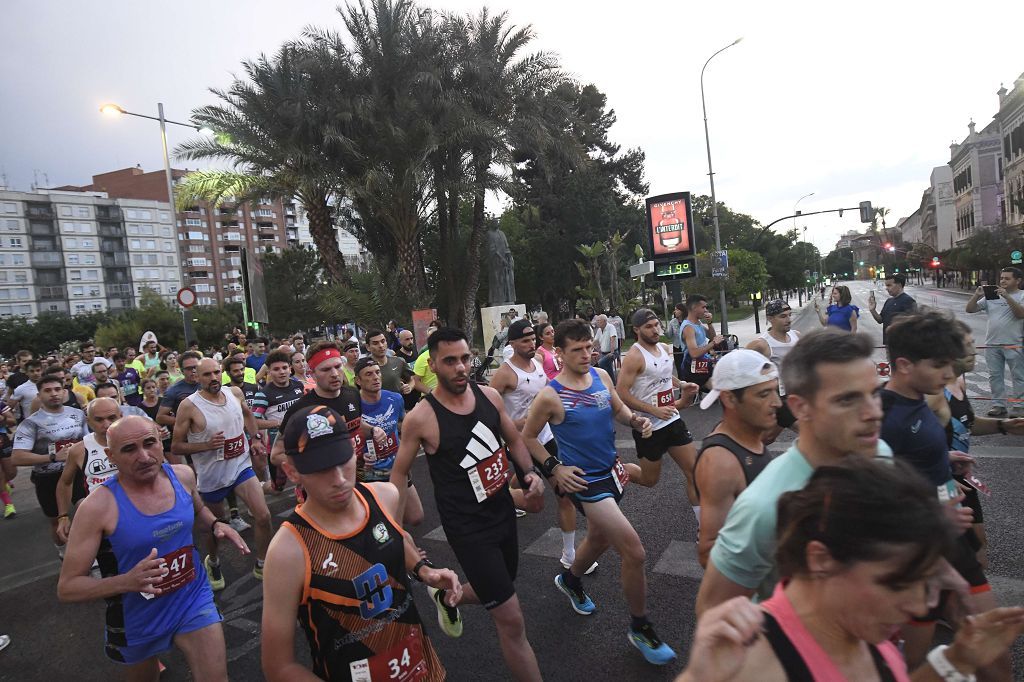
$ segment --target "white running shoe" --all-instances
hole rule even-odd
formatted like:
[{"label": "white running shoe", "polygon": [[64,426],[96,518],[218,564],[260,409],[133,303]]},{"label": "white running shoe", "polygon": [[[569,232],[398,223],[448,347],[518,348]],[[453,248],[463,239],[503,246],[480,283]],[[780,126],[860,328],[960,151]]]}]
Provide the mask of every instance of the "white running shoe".
[{"label": "white running shoe", "polygon": [[243,519],[239,516],[231,517],[229,524],[233,529],[240,533],[251,528],[250,524],[249,524]]}]

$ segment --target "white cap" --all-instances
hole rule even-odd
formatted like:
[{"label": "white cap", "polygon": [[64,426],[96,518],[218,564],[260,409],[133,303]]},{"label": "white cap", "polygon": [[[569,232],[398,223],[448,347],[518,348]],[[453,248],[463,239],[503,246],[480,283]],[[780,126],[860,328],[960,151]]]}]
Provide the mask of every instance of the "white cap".
[{"label": "white cap", "polygon": [[713,388],[701,401],[700,405],[702,409],[708,409],[719,397],[722,390],[731,390],[745,388],[778,378],[778,371],[775,365],[763,355],[756,351],[742,348],[731,351],[720,358],[715,365],[711,380]]}]

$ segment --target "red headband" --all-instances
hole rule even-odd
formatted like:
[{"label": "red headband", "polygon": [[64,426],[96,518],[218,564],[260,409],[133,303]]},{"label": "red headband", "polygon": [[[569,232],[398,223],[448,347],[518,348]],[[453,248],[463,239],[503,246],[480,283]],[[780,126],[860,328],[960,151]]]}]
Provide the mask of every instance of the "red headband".
[{"label": "red headband", "polygon": [[315,370],[317,366],[326,360],[332,358],[341,358],[341,352],[335,348],[330,348],[330,347],[319,351],[311,357],[308,363],[311,369]]}]

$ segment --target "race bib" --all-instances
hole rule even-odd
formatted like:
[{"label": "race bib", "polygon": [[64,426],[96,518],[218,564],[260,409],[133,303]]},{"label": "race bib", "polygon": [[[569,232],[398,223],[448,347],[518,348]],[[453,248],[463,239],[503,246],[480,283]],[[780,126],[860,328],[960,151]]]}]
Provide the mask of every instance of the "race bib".
[{"label": "race bib", "polygon": [[346,423],[353,446],[353,451],[357,453],[364,451],[364,447],[366,440],[362,434],[361,425],[362,421],[360,416]]},{"label": "race bib", "polygon": [[174,592],[191,582],[195,577],[195,572],[193,546],[189,545],[178,549],[171,552],[161,558],[164,568],[166,572],[159,582],[153,585],[161,590],[160,594],[156,595],[145,593],[139,593],[148,600],[157,597],[162,597]]},{"label": "race bib", "polygon": [[710,374],[711,370],[710,365],[710,361],[706,359],[696,359],[691,362],[691,373],[697,375]]},{"label": "race bib", "polygon": [[429,675],[424,655],[423,636],[420,627],[414,627],[409,634],[392,647],[370,658],[350,662],[350,673],[352,682],[411,682],[424,679]]},{"label": "race bib", "polygon": [[234,459],[246,453],[246,443],[244,433],[236,438],[225,440],[223,447],[223,459],[225,460]]},{"label": "race bib", "polygon": [[381,448],[378,447],[377,442],[372,439],[367,439],[366,444],[366,452],[364,460],[368,463],[373,463],[389,459],[397,450],[397,442],[394,434],[388,434],[385,445]]},{"label": "race bib", "polygon": [[503,446],[489,457],[477,463],[466,471],[478,502],[484,502],[503,488],[507,483],[510,477],[508,461]]},{"label": "race bib", "polygon": [[659,391],[656,397],[657,405],[660,407],[669,407],[674,406],[674,400],[673,391],[670,389],[663,391]]},{"label": "race bib", "polygon": [[619,493],[622,494],[625,486],[629,480],[629,476],[620,460],[617,457],[615,463],[613,466],[612,471],[616,487]]},{"label": "race bib", "polygon": [[973,474],[965,477],[965,482],[976,490],[988,496],[991,496],[991,492],[990,488]]},{"label": "race bib", "polygon": [[956,481],[950,478],[945,484],[937,486],[937,492],[940,503],[947,503],[961,497],[962,493]]}]

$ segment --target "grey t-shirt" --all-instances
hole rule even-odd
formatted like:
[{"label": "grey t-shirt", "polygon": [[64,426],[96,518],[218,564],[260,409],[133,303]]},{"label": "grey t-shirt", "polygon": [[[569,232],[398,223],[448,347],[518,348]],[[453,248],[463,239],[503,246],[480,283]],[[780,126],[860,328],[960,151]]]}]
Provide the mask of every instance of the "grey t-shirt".
[{"label": "grey t-shirt", "polygon": [[[986,311],[988,318],[986,338],[986,345],[1020,345],[1024,334],[1024,319],[1017,318],[1006,301],[1001,297],[996,300],[989,301],[983,298],[977,302],[978,309]],[[1024,291],[1019,290],[1008,295],[1019,304],[1024,305]]]},{"label": "grey t-shirt", "polygon": [[[52,446],[54,451],[58,451],[67,446],[82,440],[87,432],[85,414],[81,409],[62,406],[58,412],[49,412],[43,409],[38,410],[23,421],[16,430],[13,447],[30,451],[38,455],[48,455]],[[65,463],[59,461],[33,466],[33,472],[37,474],[59,474],[63,469]]]}]

